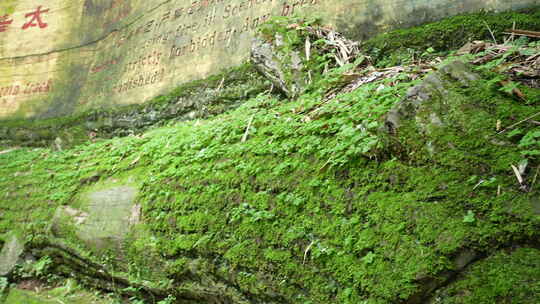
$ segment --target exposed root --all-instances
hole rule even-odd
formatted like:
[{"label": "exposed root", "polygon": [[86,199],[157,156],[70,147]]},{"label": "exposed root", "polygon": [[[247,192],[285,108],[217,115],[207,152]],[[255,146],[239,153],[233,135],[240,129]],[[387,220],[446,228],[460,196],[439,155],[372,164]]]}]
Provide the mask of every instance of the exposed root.
[{"label": "exposed root", "polygon": [[170,295],[176,297],[176,303],[188,304],[203,303],[221,304],[236,303],[262,303],[251,295],[245,295],[240,293],[235,286],[224,287],[220,286],[212,287],[203,285],[199,282],[190,279],[189,282],[181,282],[183,287],[174,287],[167,289],[157,288],[130,281],[126,278],[120,277],[109,272],[105,267],[90,260],[84,257],[75,250],[60,243],[54,243],[48,240],[41,240],[27,245],[27,250],[37,257],[47,256],[53,259],[54,265],[52,269],[54,273],[68,277],[75,276],[84,284],[90,287],[128,297],[136,297],[144,299],[148,303],[156,303],[166,298]]}]

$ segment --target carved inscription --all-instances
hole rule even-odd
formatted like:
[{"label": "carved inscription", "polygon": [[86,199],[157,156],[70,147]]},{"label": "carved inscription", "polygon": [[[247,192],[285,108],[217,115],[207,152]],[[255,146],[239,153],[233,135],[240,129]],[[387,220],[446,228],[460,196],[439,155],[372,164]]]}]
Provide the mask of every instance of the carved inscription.
[{"label": "carved inscription", "polygon": [[23,82],[23,84],[19,84],[18,82],[5,86],[0,87],[0,97],[8,97],[27,96],[50,92],[52,85],[52,80],[49,80],[41,82]]},{"label": "carved inscription", "polygon": [[[220,55],[227,59],[229,53],[234,54],[239,51],[239,44],[249,40],[248,33],[252,32],[261,24],[274,15],[290,15],[297,12],[299,8],[316,5],[325,0],[177,0],[173,1],[111,0],[104,1],[86,0],[80,2],[89,8],[106,6],[100,15],[102,19],[95,24],[106,32],[112,30],[108,38],[101,43],[92,59],[87,61],[87,77],[82,87],[83,93],[77,103],[90,105],[99,104],[100,100],[113,103],[129,101],[144,102],[136,99],[148,98],[155,95],[162,88],[169,87],[191,78],[205,75],[216,61],[219,67]],[[6,31],[18,30],[26,32],[44,30],[52,24],[59,24],[55,20],[58,9],[54,4],[40,0],[26,6],[25,11],[7,12],[0,12],[0,35]],[[20,104],[38,94],[46,98],[51,93],[54,75],[51,79],[40,81],[15,81],[0,86],[0,100],[4,103]],[[43,69],[53,69],[54,65],[43,65]],[[129,19],[130,24],[123,26],[119,23]],[[194,64],[199,61],[206,66],[199,70],[202,65]],[[125,99],[127,95],[137,97]],[[208,59],[202,60],[200,56],[204,56]],[[184,76],[184,70],[188,76]]]},{"label": "carved inscription", "polygon": [[[177,64],[185,59],[191,60],[200,53],[208,54],[215,51],[220,52],[229,49],[234,52],[235,42],[242,38],[248,39],[245,33],[253,32],[258,26],[266,21],[273,15],[291,15],[297,12],[300,8],[319,5],[324,0],[296,0],[292,1],[272,0],[203,0],[199,1],[187,1],[179,5],[178,1],[166,5],[117,33],[113,37],[112,48],[125,50],[122,57],[106,61],[100,64],[95,64],[91,69],[91,73],[100,73],[120,64],[120,68],[115,68],[121,75],[110,89],[113,95],[128,93],[136,89],[147,90],[163,83],[166,73],[166,66],[170,64]],[[124,7],[126,0],[113,0],[110,10]],[[99,96],[106,96],[101,87]],[[197,66],[185,67],[196,70]]]},{"label": "carved inscription", "polygon": [[42,9],[41,5],[37,7],[36,11],[25,14],[27,15],[24,16],[30,20],[24,24],[22,28],[24,30],[33,27],[38,27],[42,29],[47,27],[49,25],[48,24],[42,21],[42,14],[49,12],[49,9]]},{"label": "carved inscription", "polygon": [[136,76],[134,76],[113,87],[113,92],[116,94],[122,93],[138,88],[158,83],[163,81],[165,76],[165,68],[161,68],[150,72],[144,72]]},{"label": "carved inscription", "polygon": [[159,66],[161,62],[162,53],[157,50],[155,50],[147,54],[140,56],[133,61],[129,62],[126,66],[126,71],[129,72],[134,71],[140,69],[144,69],[149,66]]},{"label": "carved inscription", "polygon": [[119,59],[115,58],[93,66],[90,70],[90,73],[93,74],[101,72],[108,69],[110,67],[117,64],[119,61]]},{"label": "carved inscription", "polygon": [[[276,0],[245,0],[238,3],[232,4],[227,4],[220,7],[211,6],[225,1],[195,1],[193,6],[177,9],[175,13],[176,18],[182,17],[184,13],[188,15],[192,14],[201,13],[205,14],[204,18],[200,18],[204,22],[184,23],[180,22],[176,27],[176,31],[158,34],[157,37],[164,35],[168,37],[173,36],[177,39],[185,36],[191,36],[190,41],[182,43],[173,43],[170,48],[169,57],[172,58],[179,57],[217,46],[226,48],[230,46],[232,40],[238,38],[238,34],[246,32],[253,32],[258,26],[266,21],[273,15],[281,15],[286,16],[291,15],[297,12],[299,8],[317,5],[322,0],[309,0],[283,1],[278,5]],[[209,33],[203,34],[198,34],[209,28],[215,28],[217,23],[222,23],[223,30],[215,30]],[[253,11],[262,11],[267,11],[257,17],[250,14]],[[159,41],[154,39],[146,42],[151,44]],[[235,26],[228,26],[229,23],[237,25]],[[273,7],[278,7],[278,9],[272,11]]]},{"label": "carved inscription", "polygon": [[[35,27],[39,29],[44,29],[48,27],[48,23],[44,21],[44,15],[50,12],[50,8],[45,8],[41,5],[38,5],[36,9],[32,11],[28,12],[24,14],[26,20],[22,26],[20,30],[27,30]],[[0,32],[7,32],[14,21],[10,14],[6,14],[2,16],[0,11]]]},{"label": "carved inscription", "polygon": [[50,79],[43,81],[16,81],[10,84],[4,85],[0,85],[0,117],[14,112],[22,105],[22,101],[42,95],[45,96],[51,92],[53,81]]}]

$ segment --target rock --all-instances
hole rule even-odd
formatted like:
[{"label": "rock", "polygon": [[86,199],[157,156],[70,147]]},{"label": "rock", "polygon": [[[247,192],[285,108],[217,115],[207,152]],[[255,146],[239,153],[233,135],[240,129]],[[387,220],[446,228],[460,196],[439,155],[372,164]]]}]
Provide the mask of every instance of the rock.
[{"label": "rock", "polygon": [[135,188],[128,186],[121,186],[99,191],[88,194],[89,202],[87,206],[89,215],[86,221],[80,227],[77,234],[80,238],[93,247],[100,249],[115,247],[119,245],[129,231],[130,225],[129,225],[135,198],[138,192]]},{"label": "rock", "polygon": [[[455,147],[454,143],[450,142],[441,143],[434,132],[443,128],[459,129],[464,127],[465,118],[462,112],[464,107],[476,107],[472,104],[464,104],[468,101],[462,102],[463,98],[449,95],[453,86],[469,87],[471,83],[481,78],[461,61],[457,60],[440,67],[437,71],[431,73],[419,84],[409,89],[405,98],[386,114],[381,132],[395,136],[413,136],[423,142],[426,150],[430,155]],[[455,113],[462,113],[458,118]]]},{"label": "rock", "polygon": [[398,133],[403,121],[408,120],[415,120],[422,131],[429,132],[430,126],[442,126],[448,123],[440,115],[440,110],[447,107],[445,103],[447,101],[444,97],[447,93],[446,87],[452,84],[452,79],[458,81],[464,86],[469,86],[471,82],[481,78],[471,71],[466,64],[459,60],[457,60],[443,66],[437,71],[430,74],[419,84],[409,89],[405,99],[399,103],[389,112],[385,118],[384,128],[385,132],[392,134]]},{"label": "rock", "polygon": [[[121,250],[121,245],[128,234],[132,226],[136,224],[140,221],[141,213],[141,206],[135,203],[135,199],[138,193],[138,189],[132,185],[128,184],[116,185],[95,191],[91,190],[84,194],[81,200],[83,205],[81,210],[66,206],[61,207],[57,209],[51,228],[51,232],[57,237],[66,238],[73,237],[73,231],[76,238],[82,240],[90,247],[99,251],[110,249]],[[97,184],[102,187],[102,182]]]},{"label": "rock", "polygon": [[61,206],[56,210],[51,226],[51,231],[54,235],[59,237],[66,236],[64,233],[66,227],[65,226],[69,224],[72,224],[76,226],[79,226],[85,222],[88,217],[88,213],[68,206]]},{"label": "rock", "polygon": [[18,263],[21,258],[24,251],[24,243],[22,239],[14,233],[11,233],[8,237],[0,253],[0,276],[6,276],[10,274]]},{"label": "rock", "polygon": [[470,69],[463,61],[459,60],[454,61],[442,66],[439,71],[443,74],[451,77],[456,80],[460,81],[464,86],[468,87],[471,83],[471,82],[479,80],[480,76],[470,70]]},{"label": "rock", "polygon": [[280,49],[282,38],[279,34],[276,34],[276,38],[272,43],[264,41],[258,38],[253,39],[251,54],[251,60],[259,72],[272,82],[274,86],[284,93],[289,98],[293,99],[299,96],[304,90],[308,83],[307,75],[303,72],[304,66],[300,54],[296,51],[292,50],[285,52]]},{"label": "rock", "polygon": [[479,255],[476,251],[469,249],[465,249],[457,255],[457,256],[454,260],[454,270],[457,271],[462,271],[471,263],[476,260],[479,256]]},{"label": "rock", "polygon": [[463,271],[472,263],[480,257],[479,253],[473,250],[466,248],[456,254],[452,261],[453,267],[452,271],[446,271],[438,274],[438,276],[434,276],[430,274],[421,274],[415,279],[420,286],[418,292],[410,297],[405,303],[410,304],[426,303],[430,296],[435,291],[451,282],[452,278]]}]

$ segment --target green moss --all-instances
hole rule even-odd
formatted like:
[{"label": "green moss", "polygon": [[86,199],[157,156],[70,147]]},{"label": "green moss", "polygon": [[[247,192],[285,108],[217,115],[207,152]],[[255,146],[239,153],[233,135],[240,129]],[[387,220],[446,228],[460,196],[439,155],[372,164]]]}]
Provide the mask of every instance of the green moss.
[{"label": "green moss", "polygon": [[9,294],[4,303],[9,304],[44,304],[61,303],[84,304],[108,304],[117,303],[111,299],[84,291],[78,286],[71,281],[67,281],[66,286],[59,287],[48,291],[33,292],[24,290],[12,289]]},{"label": "green moss", "polygon": [[465,43],[476,40],[492,40],[490,28],[498,42],[502,42],[506,30],[513,28],[515,22],[516,29],[525,29],[535,31],[540,30],[540,11],[537,7],[521,12],[507,12],[499,13],[485,12],[461,15],[445,19],[441,21],[407,29],[400,29],[381,34],[369,39],[363,43],[363,49],[375,59],[382,66],[388,66],[406,64],[425,53],[428,48],[432,48],[436,52],[446,52],[462,47]]},{"label": "green moss", "polygon": [[6,303],[19,304],[46,304],[55,303],[51,300],[49,300],[41,299],[30,294],[30,293],[15,289],[11,291],[6,300]]}]

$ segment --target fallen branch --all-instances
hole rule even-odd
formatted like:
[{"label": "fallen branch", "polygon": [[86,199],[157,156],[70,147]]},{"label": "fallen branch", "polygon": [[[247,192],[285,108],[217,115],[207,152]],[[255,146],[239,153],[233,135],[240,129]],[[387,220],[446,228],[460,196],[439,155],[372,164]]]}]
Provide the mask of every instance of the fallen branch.
[{"label": "fallen branch", "polygon": [[507,31],[503,33],[505,34],[509,34],[514,35],[525,36],[535,38],[540,38],[540,32],[535,31],[531,31],[515,29],[510,29],[512,30],[505,30]]}]

